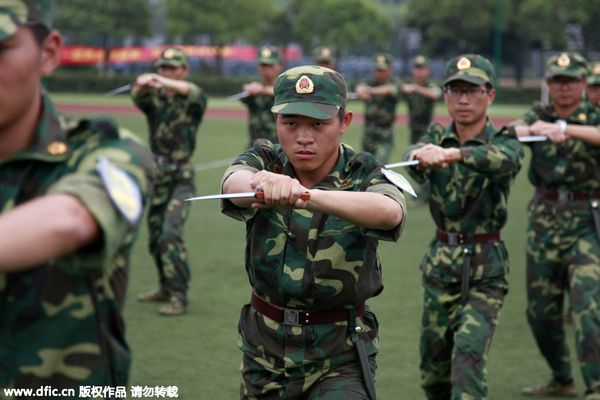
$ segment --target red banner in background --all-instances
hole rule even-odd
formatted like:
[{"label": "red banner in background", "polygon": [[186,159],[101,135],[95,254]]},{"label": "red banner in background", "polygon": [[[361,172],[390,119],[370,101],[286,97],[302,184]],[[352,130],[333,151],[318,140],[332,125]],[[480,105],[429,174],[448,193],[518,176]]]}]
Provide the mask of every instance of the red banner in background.
[{"label": "red banner in background", "polygon": [[[134,46],[132,47],[116,47],[111,49],[108,62],[111,64],[152,62],[158,59],[164,48],[171,46],[156,46],[152,47]],[[61,65],[73,66],[94,65],[104,62],[105,58],[105,49],[98,47],[65,45],[61,50]],[[254,61],[256,57],[257,47],[253,46],[246,46],[233,45],[220,48],[222,58],[226,60],[249,61]],[[190,58],[215,58],[217,54],[217,47],[213,46],[189,45],[176,45],[187,53]],[[284,58],[287,60],[296,60],[302,57],[302,52],[300,48],[293,46],[284,49]]]}]

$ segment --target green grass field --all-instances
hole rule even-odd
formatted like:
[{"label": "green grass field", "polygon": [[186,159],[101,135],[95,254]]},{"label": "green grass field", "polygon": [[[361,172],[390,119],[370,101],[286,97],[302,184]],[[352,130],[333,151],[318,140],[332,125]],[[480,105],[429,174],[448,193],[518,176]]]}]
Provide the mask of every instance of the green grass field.
[{"label": "green grass field", "polygon": [[[157,273],[147,250],[147,229],[144,221],[132,257],[132,268],[125,313],[128,340],[133,352],[133,360],[130,384],[144,386],[177,386],[182,399],[238,399],[240,352],[236,347],[239,310],[250,297],[250,288],[244,268],[244,225],[220,214],[218,201],[194,202],[186,228],[186,243],[189,251],[192,275],[189,314],[182,317],[160,317],[157,313],[158,305],[138,303],[135,299],[136,294],[157,288]],[[418,342],[422,301],[421,294],[421,275],[418,266],[435,229],[427,208],[410,207],[404,236],[396,243],[381,243],[385,288],[383,294],[368,303],[377,313],[381,325],[376,388],[380,400],[424,399],[419,383]],[[511,400],[521,398],[520,387],[544,382],[550,374],[536,347],[525,318],[525,294],[524,285],[526,206],[534,191],[523,170],[512,189],[508,224],[502,233],[511,257],[510,289],[493,343],[487,368],[490,396],[493,400]],[[247,138],[245,120],[207,118],[201,125],[193,163],[200,164],[236,157],[243,149]],[[225,167],[200,170],[196,175],[197,195],[218,193],[220,180]],[[127,97],[104,98],[61,95],[53,98],[58,102],[75,102],[93,104],[130,104]],[[143,137],[147,137],[146,123],[141,116],[115,116],[118,122]],[[408,143],[408,132],[406,126],[398,126],[395,151],[391,161],[399,161]],[[355,123],[341,139],[358,150],[362,126]],[[505,106],[492,110],[503,116],[518,117],[528,106]],[[228,105],[224,100],[211,99],[209,106]],[[576,383],[583,394],[581,375],[576,372]],[[362,105],[353,104],[348,108],[362,112]],[[573,342],[572,327],[568,327],[569,343]],[[529,153],[524,164],[529,164]],[[398,110],[405,111],[403,103]]]}]

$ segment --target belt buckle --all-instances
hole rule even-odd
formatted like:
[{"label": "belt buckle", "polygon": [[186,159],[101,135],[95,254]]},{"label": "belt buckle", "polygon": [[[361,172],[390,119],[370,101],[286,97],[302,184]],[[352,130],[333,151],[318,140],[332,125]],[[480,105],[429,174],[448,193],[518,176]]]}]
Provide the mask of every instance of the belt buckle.
[{"label": "belt buckle", "polygon": [[301,326],[300,321],[300,310],[286,309],[284,307],[283,311],[284,313],[282,325],[294,326]]},{"label": "belt buckle", "polygon": [[458,241],[459,233],[457,232],[447,232],[447,241],[450,246],[458,246]]},{"label": "belt buckle", "polygon": [[569,201],[573,201],[574,199],[574,193],[570,191],[566,190],[559,190],[558,193],[558,201],[563,202]]}]

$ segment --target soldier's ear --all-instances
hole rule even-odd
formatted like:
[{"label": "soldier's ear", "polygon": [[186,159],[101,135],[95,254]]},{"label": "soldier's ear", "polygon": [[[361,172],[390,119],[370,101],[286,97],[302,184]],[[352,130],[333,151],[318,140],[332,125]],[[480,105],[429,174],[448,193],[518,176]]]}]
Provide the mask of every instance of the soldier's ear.
[{"label": "soldier's ear", "polygon": [[488,100],[488,106],[490,106],[493,102],[494,101],[496,92],[495,89],[490,89],[492,90],[489,90],[487,98]]},{"label": "soldier's ear", "polygon": [[[353,112],[351,111],[345,111],[341,123],[340,130],[340,134],[343,134],[347,130],[350,125],[353,118]],[[337,116],[333,118],[338,118]]]},{"label": "soldier's ear", "polygon": [[51,75],[54,70],[59,66],[60,62],[60,51],[62,44],[62,37],[58,31],[51,31],[48,35],[44,40],[41,46],[42,56],[41,63],[41,71],[42,75],[46,76]]}]

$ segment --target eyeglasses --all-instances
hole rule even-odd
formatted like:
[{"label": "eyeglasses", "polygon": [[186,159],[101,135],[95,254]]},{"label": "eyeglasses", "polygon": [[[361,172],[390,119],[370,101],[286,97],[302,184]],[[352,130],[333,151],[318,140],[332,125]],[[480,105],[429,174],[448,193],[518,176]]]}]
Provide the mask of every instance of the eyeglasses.
[{"label": "eyeglasses", "polygon": [[555,88],[561,88],[572,89],[576,87],[584,81],[580,79],[568,79],[564,80],[548,79],[547,82],[548,86]]},{"label": "eyeglasses", "polygon": [[448,87],[444,89],[446,95],[452,98],[459,99],[461,98],[463,94],[466,94],[467,98],[476,98],[488,93],[488,89],[474,88],[464,89]]}]

